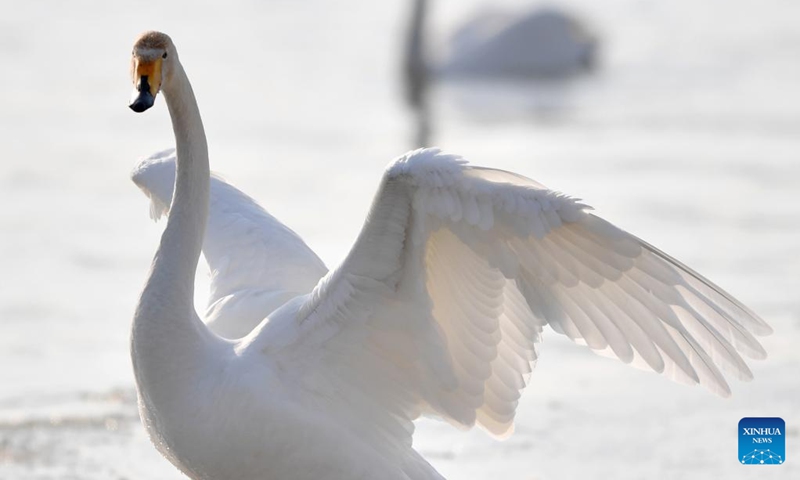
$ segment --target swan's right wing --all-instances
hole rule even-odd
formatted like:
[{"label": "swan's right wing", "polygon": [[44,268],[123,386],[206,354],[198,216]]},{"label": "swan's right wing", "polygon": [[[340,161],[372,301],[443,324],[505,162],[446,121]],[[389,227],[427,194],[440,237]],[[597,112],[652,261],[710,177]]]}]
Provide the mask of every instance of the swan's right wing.
[{"label": "swan's right wing", "polygon": [[[211,179],[209,217],[203,244],[203,253],[211,270],[211,286],[205,319],[216,333],[233,339],[244,336],[273,310],[295,296],[309,292],[327,271],[325,265],[297,234],[268,213],[254,200],[215,174]],[[151,215],[155,220],[167,211],[171,202],[175,179],[175,158],[174,148],[156,154],[140,162],[132,173],[132,179],[151,200]]]},{"label": "swan's right wing", "polygon": [[545,325],[579,343],[686,383],[702,385],[723,396],[731,393],[723,372],[745,380],[753,376],[742,357],[764,358],[765,352],[753,335],[769,333],[769,325],[714,284],[650,245],[591,214],[583,204],[508,172],[468,166],[464,160],[432,149],[415,151],[397,160],[387,170],[361,234],[343,264],[326,276],[297,310],[289,310],[250,335],[248,348],[266,354],[286,378],[285,383],[302,387],[302,397],[318,401],[314,408],[326,408],[364,436],[381,435],[380,442],[392,440],[410,443],[411,420],[421,413],[432,413],[464,428],[478,424],[497,435],[510,434],[521,389],[526,385],[542,329]]}]

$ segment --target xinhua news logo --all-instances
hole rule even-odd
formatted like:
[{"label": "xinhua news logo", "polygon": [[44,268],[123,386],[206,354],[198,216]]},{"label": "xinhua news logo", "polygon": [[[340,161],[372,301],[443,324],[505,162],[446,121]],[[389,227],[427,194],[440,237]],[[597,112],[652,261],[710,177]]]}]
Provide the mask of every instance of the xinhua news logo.
[{"label": "xinhua news logo", "polygon": [[739,432],[739,463],[747,465],[779,465],[785,463],[785,423],[783,419],[775,417],[760,418],[756,417],[747,417],[740,420],[738,428]]}]

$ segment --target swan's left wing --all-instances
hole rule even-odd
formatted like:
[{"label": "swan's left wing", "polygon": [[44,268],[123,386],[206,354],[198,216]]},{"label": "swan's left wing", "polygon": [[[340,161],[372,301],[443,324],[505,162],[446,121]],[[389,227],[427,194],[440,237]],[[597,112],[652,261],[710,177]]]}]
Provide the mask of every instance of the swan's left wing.
[{"label": "swan's left wing", "polygon": [[[295,296],[308,293],[327,272],[325,265],[297,234],[263,209],[256,201],[217,175],[212,175],[210,182],[210,197],[209,216],[203,244],[203,253],[211,272],[211,286],[205,320],[215,332],[229,338],[243,337],[273,310]],[[132,174],[132,179],[151,200],[151,217],[157,219],[167,211],[172,199],[175,180],[175,150],[171,149],[156,154],[139,162]]]},{"label": "swan's left wing", "polygon": [[590,348],[648,368],[677,381],[703,385],[722,396],[731,393],[722,371],[746,380],[752,376],[741,355],[762,359],[766,354],[753,335],[769,333],[768,325],[718,287],[658,250],[592,214],[580,202],[551,191],[529,179],[503,171],[472,167],[461,159],[432,150],[418,150],[389,165],[360,236],[345,261],[321,281],[294,316],[267,324],[250,338],[251,346],[267,354],[292,381],[354,429],[409,443],[413,419],[422,413],[432,413],[465,428],[477,423],[497,436],[511,432],[520,391],[526,385],[544,324]]}]

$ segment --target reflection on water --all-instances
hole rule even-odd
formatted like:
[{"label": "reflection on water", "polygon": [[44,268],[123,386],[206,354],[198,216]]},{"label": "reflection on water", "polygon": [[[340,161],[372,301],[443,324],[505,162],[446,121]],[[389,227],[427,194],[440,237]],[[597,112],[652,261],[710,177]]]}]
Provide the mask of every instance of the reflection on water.
[{"label": "reflection on water", "polygon": [[[5,470],[4,478],[26,478],[29,474],[45,475],[49,478],[65,478],[71,476],[85,478],[121,478],[122,471],[113,468],[119,461],[128,458],[131,440],[140,427],[135,393],[132,389],[126,390],[116,389],[108,392],[90,392],[65,395],[40,396],[21,399],[5,399],[2,404],[3,416],[0,421],[0,462]],[[107,448],[114,452],[110,458],[98,454]]]}]

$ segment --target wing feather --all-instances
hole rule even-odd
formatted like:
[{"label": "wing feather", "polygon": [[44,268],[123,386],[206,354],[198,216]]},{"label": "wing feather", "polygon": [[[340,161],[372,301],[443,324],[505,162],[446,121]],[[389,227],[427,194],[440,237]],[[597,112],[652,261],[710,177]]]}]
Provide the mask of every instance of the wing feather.
[{"label": "wing feather", "polygon": [[[208,223],[203,245],[203,253],[211,272],[211,286],[205,319],[216,333],[231,338],[241,337],[248,333],[272,311],[294,297],[309,292],[327,271],[325,265],[298,235],[267,212],[254,200],[218,176],[213,174],[210,181],[210,205]],[[175,149],[168,149],[140,161],[132,172],[132,179],[151,200],[151,215],[155,220],[168,210],[172,199],[175,180]]]},{"label": "wing feather", "polygon": [[[518,402],[538,355],[536,349],[544,325],[594,350],[687,384],[700,384],[721,395],[731,394],[723,372],[745,380],[753,377],[741,355],[763,359],[765,352],[754,336],[769,333],[769,325],[721,289],[657,249],[588,212],[589,207],[516,174],[470,166],[462,159],[433,150],[418,150],[389,165],[362,231],[346,260],[317,286],[306,302],[282,322],[271,322],[253,340],[253,345],[283,361],[292,376],[310,375],[292,362],[330,379],[327,394],[349,404],[367,403],[384,426],[384,436],[408,435],[415,415],[429,412],[465,429],[477,423],[497,437],[510,434]],[[370,435],[370,421],[350,425]],[[347,387],[336,386],[339,377],[347,377]]]}]

